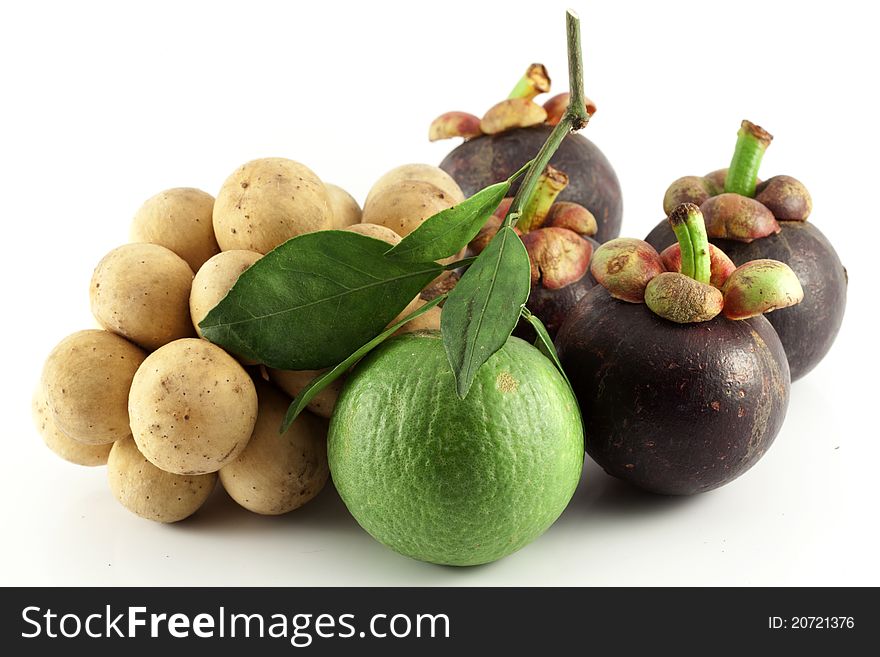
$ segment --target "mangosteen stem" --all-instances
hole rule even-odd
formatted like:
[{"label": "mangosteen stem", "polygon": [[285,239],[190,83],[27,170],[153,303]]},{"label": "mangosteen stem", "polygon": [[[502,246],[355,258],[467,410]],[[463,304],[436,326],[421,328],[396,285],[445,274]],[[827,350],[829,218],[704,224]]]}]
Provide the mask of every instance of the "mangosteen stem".
[{"label": "mangosteen stem", "polygon": [[743,120],[739,131],[735,149],[724,185],[724,191],[735,193],[749,197],[754,197],[759,169],[763,155],[773,138],[767,131],[747,120]]},{"label": "mangosteen stem", "polygon": [[553,204],[561,191],[567,186],[569,179],[565,173],[547,165],[546,169],[540,176],[534,192],[522,214],[517,221],[517,226],[523,234],[542,226]]},{"label": "mangosteen stem", "polygon": [[549,92],[551,81],[545,67],[541,64],[535,63],[529,66],[526,72],[508,96],[509,99],[524,98],[531,100],[535,98],[538,94]]},{"label": "mangosteen stem", "polygon": [[522,216],[525,208],[529,205],[543,173],[551,158],[567,135],[571,132],[579,130],[586,126],[591,116],[587,113],[583,82],[583,67],[579,16],[570,8],[566,14],[569,81],[571,96],[569,104],[562,118],[554,128],[534,160],[512,202],[503,225],[510,227],[515,219]]},{"label": "mangosteen stem", "polygon": [[683,203],[675,207],[668,217],[670,225],[678,240],[681,256],[681,273],[701,283],[708,284],[711,278],[711,261],[708,238],[702,213],[697,205],[690,203]]}]

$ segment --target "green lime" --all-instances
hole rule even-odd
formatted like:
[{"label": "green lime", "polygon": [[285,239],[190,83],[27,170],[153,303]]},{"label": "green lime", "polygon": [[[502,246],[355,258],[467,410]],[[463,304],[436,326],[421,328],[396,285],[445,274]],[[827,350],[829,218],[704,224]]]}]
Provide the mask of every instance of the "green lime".
[{"label": "green lime", "polygon": [[559,372],[537,349],[515,337],[481,367],[466,400],[459,400],[439,332],[404,334],[385,343],[361,361],[349,377],[338,399],[329,431],[328,450],[331,473],[338,492],[357,522],[379,542],[405,555],[438,564],[473,565],[494,561],[519,549],[541,535],[562,513],[578,484],[584,457],[582,425],[576,400]]}]

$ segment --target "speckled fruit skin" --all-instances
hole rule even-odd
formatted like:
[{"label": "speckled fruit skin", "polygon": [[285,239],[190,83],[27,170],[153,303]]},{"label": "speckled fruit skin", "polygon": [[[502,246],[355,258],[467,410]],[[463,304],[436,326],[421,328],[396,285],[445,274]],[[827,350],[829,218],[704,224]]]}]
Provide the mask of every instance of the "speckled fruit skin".
[{"label": "speckled fruit skin", "polygon": [[165,523],[172,523],[185,519],[197,511],[207,500],[214,488],[218,477],[216,473],[193,475],[182,475],[165,472],[148,461],[138,449],[134,440],[129,437],[114,443],[110,452],[107,465],[107,473],[111,492],[118,501],[130,511],[143,518]]},{"label": "speckled fruit skin", "polygon": [[[568,175],[569,183],[556,200],[578,202],[592,212],[598,223],[597,241],[604,242],[619,235],[622,216],[622,199],[619,181],[610,163],[598,147],[581,135],[572,134],[566,137],[550,161],[551,165]],[[544,125],[511,130],[497,135],[483,136],[466,141],[451,151],[439,166],[453,177],[468,197],[487,186],[508,178],[537,154],[553,128]],[[514,195],[519,185],[517,181],[509,193]]]},{"label": "speckled fruit skin", "polygon": [[579,401],[584,418],[587,453],[610,474],[653,493],[685,495],[707,491],[726,484],[749,469],[768,449],[782,425],[789,399],[790,381],[785,354],[774,330],[763,316],[737,322],[720,317],[703,323],[678,325],[654,315],[644,304],[632,304],[612,298],[605,289],[597,286],[578,304],[558,334],[556,346]]},{"label": "speckled fruit skin", "polygon": [[181,339],[164,346],[147,357],[138,369],[132,382],[128,404],[131,431],[140,452],[155,466],[167,472],[184,475],[203,474],[216,471],[236,458],[246,447],[256,422],[258,406],[257,394],[252,379],[237,361],[218,346],[202,339]]},{"label": "speckled fruit skin", "polygon": [[[823,233],[810,222],[782,221],[780,233],[746,243],[727,240],[714,239],[710,241],[723,250],[738,266],[751,260],[767,258],[782,261],[790,266],[800,281],[805,293],[803,301],[797,305],[767,313],[767,318],[778,334],[788,358],[792,381],[796,381],[811,371],[829,351],[838,333],[845,313],[847,286],[847,274],[835,250]],[[667,221],[662,221],[645,239],[656,248],[664,248],[676,241]]]},{"label": "speckled fruit skin", "polygon": [[363,360],[349,377],[339,399],[330,425],[328,451],[332,479],[348,509],[365,530],[388,547],[412,558],[439,564],[464,566],[491,562],[512,553],[541,535],[565,509],[578,483],[583,461],[582,425],[574,397],[553,364],[525,341],[513,338],[481,367],[465,401],[458,398],[439,332],[421,332],[394,337]]},{"label": "speckled fruit skin", "polygon": [[108,443],[93,445],[83,443],[69,437],[57,428],[51,410],[45,396],[45,388],[39,384],[32,397],[32,416],[35,424],[46,446],[63,459],[74,464],[91,467],[106,465],[113,443]]}]

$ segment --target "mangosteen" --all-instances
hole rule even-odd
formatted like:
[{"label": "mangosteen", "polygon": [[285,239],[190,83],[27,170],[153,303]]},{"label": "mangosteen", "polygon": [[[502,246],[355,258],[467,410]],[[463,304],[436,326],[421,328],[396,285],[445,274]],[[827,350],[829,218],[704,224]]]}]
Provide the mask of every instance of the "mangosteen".
[{"label": "mangosteen", "polygon": [[[600,245],[592,237],[597,231],[597,221],[590,211],[578,204],[556,200],[566,188],[569,180],[565,173],[548,166],[540,178],[531,199],[518,219],[514,229],[522,240],[529,255],[531,267],[531,287],[528,304],[530,311],[542,321],[550,336],[554,337],[565,318],[574,306],[596,282],[589,270],[593,251]],[[468,247],[470,255],[477,255],[485,248],[498,230],[509,211],[513,198],[505,198]],[[514,331],[516,336],[531,342],[537,337],[530,323],[521,320]]]},{"label": "mangosteen", "polygon": [[691,204],[677,207],[670,216],[679,237],[676,272],[666,272],[660,254],[644,241],[619,238],[597,248],[591,267],[599,284],[589,291],[568,315],[556,338],[557,351],[579,401],[584,419],[587,453],[610,474],[655,494],[686,495],[708,491],[730,482],[754,465],[771,445],[784,420],[790,393],[790,374],[783,347],[771,324],[759,313],[798,302],[802,293],[796,277],[786,264],[764,260],[746,264],[731,273],[720,256],[712,259],[699,208]]},{"label": "mangosteen", "polygon": [[[793,177],[780,175],[761,182],[757,180],[757,170],[762,154],[773,137],[754,124],[744,120],[730,169],[719,170],[702,177],[690,176],[678,179],[667,190],[664,200],[664,210],[679,202],[698,203],[706,217],[709,239],[738,265],[754,259],[775,259],[789,264],[801,282],[805,296],[802,303],[769,315],[768,319],[777,332],[787,354],[792,381],[801,378],[814,368],[829,351],[841,326],[846,306],[847,274],[834,248],[822,232],[807,220],[812,210],[811,198],[805,186]],[[663,221],[648,234],[646,241],[659,251],[674,243],[676,239],[667,222]]]},{"label": "mangosteen", "polygon": [[[467,197],[490,185],[507,179],[538,153],[567,108],[570,98],[568,93],[555,95],[542,106],[532,100],[539,94],[550,90],[550,80],[543,65],[533,63],[507,99],[493,106],[481,119],[463,112],[449,112],[440,116],[432,124],[428,136],[432,140],[461,136],[466,140],[446,156],[439,166],[455,179]],[[594,239],[603,242],[619,235],[622,215],[622,199],[619,181],[609,161],[596,145],[582,135],[568,134],[549,162],[554,167],[567,173],[570,182],[558,200],[574,202],[588,209],[596,219],[598,226]],[[586,99],[587,112],[591,115],[595,112],[595,105]],[[512,186],[511,193],[516,194],[518,182]]]},{"label": "mangosteen", "polygon": [[[528,307],[532,313],[542,320],[551,338],[554,338],[565,319],[577,303],[596,283],[588,269],[580,278],[568,284],[558,288],[547,288],[543,279],[533,280],[528,303]],[[537,336],[531,325],[521,320],[512,334],[533,343]],[[592,250],[598,248],[599,244],[590,238],[584,238]]]},{"label": "mangosteen", "polygon": [[789,372],[781,342],[766,318],[760,316],[743,322],[719,317],[704,323],[678,324],[663,319],[641,306],[613,298],[604,287],[597,286],[575,307],[557,338],[557,349],[579,401],[585,422],[586,450],[608,473],[654,493],[689,494],[710,490],[727,483],[750,468],[771,445],[783,421],[789,398]]}]

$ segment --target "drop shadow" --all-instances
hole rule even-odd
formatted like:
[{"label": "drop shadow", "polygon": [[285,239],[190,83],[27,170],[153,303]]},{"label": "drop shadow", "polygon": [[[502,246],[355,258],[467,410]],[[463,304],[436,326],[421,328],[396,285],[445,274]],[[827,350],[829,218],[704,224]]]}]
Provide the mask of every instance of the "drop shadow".
[{"label": "drop shadow", "polygon": [[236,532],[244,530],[250,531],[255,530],[268,532],[285,531],[292,527],[337,533],[349,531],[353,533],[362,531],[345,506],[329,479],[324,488],[311,500],[299,508],[284,514],[276,515],[265,515],[254,513],[242,507],[231,498],[219,483],[203,507],[190,518],[183,522],[171,525],[182,530],[201,533],[210,532],[223,532],[233,528]]},{"label": "drop shadow", "polygon": [[[399,554],[381,544],[360,527],[346,507],[330,479],[320,493],[303,507],[279,516],[266,516],[253,513],[241,507],[218,485],[210,498],[198,513],[183,522],[168,526],[171,530],[190,533],[201,538],[212,536],[218,539],[247,534],[248,538],[265,538],[266,544],[277,544],[277,540],[289,536],[293,544],[295,535],[317,535],[321,537],[314,549],[303,550],[304,553],[326,549],[339,550],[341,555],[358,553],[357,560],[370,563],[370,583],[384,585],[466,585],[473,574],[492,568],[493,564],[465,567],[446,566],[422,562]],[[298,567],[292,559],[291,572]],[[358,585],[365,583],[359,580],[352,583]]]},{"label": "drop shadow", "polygon": [[[577,490],[561,520],[569,516],[580,522],[612,523],[627,522],[634,517],[645,517],[675,513],[695,506],[711,499],[718,489],[687,496],[663,495],[644,491],[608,474],[587,455],[583,474]],[[829,395],[817,377],[806,377],[792,384],[792,392],[787,415],[811,419],[804,421],[812,426],[828,424],[827,415],[835,410],[826,403]],[[782,428],[776,439],[790,440],[801,439],[800,435],[792,435],[792,428],[788,422]],[[772,445],[767,454],[775,454]],[[728,483],[735,484],[739,477]],[[760,461],[754,467],[761,467]]]},{"label": "drop shadow", "polygon": [[301,509],[304,513],[297,517],[298,510],[288,515],[297,528],[306,528],[310,531],[333,533],[333,541],[347,541],[351,549],[361,551],[369,555],[365,557],[370,563],[377,582],[387,585],[467,585],[469,578],[477,573],[482,573],[492,568],[494,563],[464,567],[436,564],[420,561],[400,554],[378,542],[361,527],[350,513],[330,480],[317,498]]},{"label": "drop shadow", "polygon": [[[239,506],[223,489],[219,483],[209,499],[199,512],[185,521],[168,526],[170,530],[219,540],[244,535],[274,544],[288,536],[295,545],[295,535],[306,533],[321,536],[314,549],[340,551],[340,556],[357,553],[357,560],[370,564],[370,581],[382,585],[466,586],[503,566],[507,560],[468,567],[447,566],[421,562],[399,554],[381,544],[362,529],[348,511],[330,479],[323,490],[312,500],[299,509],[279,516],[265,516],[253,513]],[[598,534],[605,527],[615,526],[688,508],[711,493],[688,497],[659,495],[645,492],[607,474],[587,457],[580,483],[569,505],[558,520],[559,524],[579,533],[587,529]],[[359,576],[352,584],[357,586],[364,583]],[[292,561],[291,572],[298,566]]]},{"label": "drop shadow", "polygon": [[590,459],[587,457],[579,486],[564,514],[562,519],[577,518],[578,522],[588,521],[611,522],[616,523],[629,521],[634,517],[652,516],[675,512],[694,505],[711,492],[692,496],[673,496],[650,493],[609,475]]},{"label": "drop shadow", "polygon": [[828,382],[812,375],[812,371],[809,375],[793,383],[787,411],[786,418],[796,417],[808,424],[815,420],[822,420],[822,425],[836,425],[837,406],[833,403],[836,396],[829,393],[826,387]]},{"label": "drop shadow", "polygon": [[[367,540],[374,545],[381,545],[362,528],[350,513],[335,488],[331,479],[317,498],[300,510],[304,512],[301,516],[294,517],[297,511],[287,515],[298,527],[318,531],[345,532]],[[462,572],[462,567],[431,564],[417,561],[399,554],[383,546],[383,551],[389,552],[399,559],[403,559],[410,563],[422,566],[427,566],[439,571]],[[478,569],[492,565],[491,564],[469,567]]]}]

